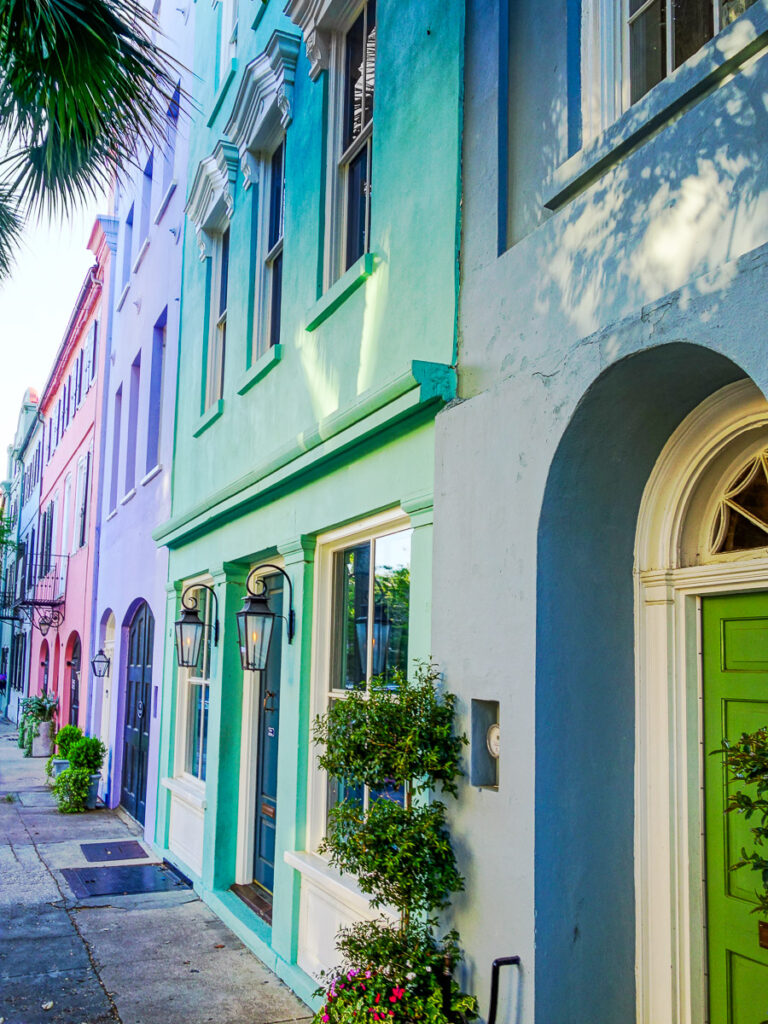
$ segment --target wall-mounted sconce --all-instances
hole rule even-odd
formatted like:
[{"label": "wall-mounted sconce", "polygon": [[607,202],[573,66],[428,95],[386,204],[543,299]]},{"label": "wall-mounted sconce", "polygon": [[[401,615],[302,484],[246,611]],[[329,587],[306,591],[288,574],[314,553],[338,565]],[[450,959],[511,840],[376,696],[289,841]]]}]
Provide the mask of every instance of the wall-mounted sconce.
[{"label": "wall-mounted sconce", "polygon": [[99,678],[105,677],[109,672],[110,664],[110,660],[105,654],[101,647],[99,651],[91,661],[91,665],[94,675]]},{"label": "wall-mounted sconce", "polygon": [[200,619],[198,599],[195,592],[202,590],[210,593],[215,604],[215,616],[213,626],[213,638],[214,646],[218,645],[219,626],[218,619],[218,601],[214,589],[204,584],[192,584],[183,591],[181,599],[182,609],[181,618],[175,621],[177,663],[179,667],[193,668],[198,664],[201,645],[205,629],[210,628]]},{"label": "wall-mounted sconce", "polygon": [[[283,575],[288,584],[289,598],[289,611],[286,619],[288,642],[291,643],[295,632],[295,618],[292,595],[292,585],[289,575],[277,565],[261,565],[251,571],[246,580],[247,595],[242,609],[237,614],[238,631],[240,644],[241,664],[244,671],[257,671],[265,669],[276,613],[270,609],[267,597],[267,585],[264,579],[259,576],[265,569],[271,569]],[[252,589],[251,580],[258,589]]]}]

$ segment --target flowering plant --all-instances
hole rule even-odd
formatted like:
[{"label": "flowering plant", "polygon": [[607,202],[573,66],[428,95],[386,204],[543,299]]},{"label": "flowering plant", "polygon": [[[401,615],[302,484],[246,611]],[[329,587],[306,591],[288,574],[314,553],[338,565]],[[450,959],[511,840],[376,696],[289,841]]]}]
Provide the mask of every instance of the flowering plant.
[{"label": "flowering plant", "polygon": [[[423,1022],[427,1024],[448,1024],[449,1018],[444,1014],[442,993],[435,983],[425,988],[414,972],[399,984],[380,972],[351,970],[333,980],[325,994],[325,1002],[314,1018],[314,1024],[359,1024],[366,1021],[393,1024],[404,1024],[408,1022]],[[474,1000],[465,996],[453,1001],[453,1012],[468,1011],[468,1016],[474,1016]]]}]

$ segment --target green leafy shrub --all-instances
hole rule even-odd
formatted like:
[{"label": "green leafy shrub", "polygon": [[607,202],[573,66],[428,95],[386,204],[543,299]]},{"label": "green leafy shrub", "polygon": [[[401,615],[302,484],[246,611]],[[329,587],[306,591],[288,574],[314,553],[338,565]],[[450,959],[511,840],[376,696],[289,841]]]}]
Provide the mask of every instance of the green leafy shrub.
[{"label": "green leafy shrub", "polygon": [[77,726],[68,724],[62,727],[55,736],[55,742],[58,758],[65,759],[69,759],[69,752],[72,745],[83,738],[83,731]]},{"label": "green leafy shrub", "polygon": [[78,813],[84,810],[90,786],[90,772],[83,768],[70,767],[61,773],[55,780],[53,786],[53,791],[56,797],[59,809],[63,813]]},{"label": "green leafy shrub", "polygon": [[18,744],[25,752],[25,757],[30,757],[32,752],[32,744],[35,737],[39,735],[39,726],[41,722],[53,721],[58,707],[58,697],[42,695],[24,698],[20,703],[21,716],[19,723],[19,735]]},{"label": "green leafy shrub", "polygon": [[756,822],[751,831],[755,839],[755,849],[749,852],[744,847],[741,852],[741,860],[732,866],[732,871],[747,866],[760,873],[761,890],[756,893],[758,903],[753,912],[768,915],[768,851],[765,846],[768,835],[768,726],[750,734],[744,732],[734,744],[725,739],[722,747],[713,753],[722,753],[725,766],[732,780],[747,788],[737,788],[730,794],[726,811],[740,813],[748,820],[755,818]]},{"label": "green leafy shrub", "polygon": [[95,737],[84,737],[71,745],[68,757],[71,769],[82,769],[92,774],[98,773],[101,769],[106,752],[106,748],[103,742]]},{"label": "green leafy shrub", "polygon": [[[462,993],[450,975],[460,960],[457,932],[438,938],[432,913],[449,906],[451,894],[463,888],[451,843],[445,804],[429,797],[438,788],[444,793],[457,796],[461,753],[467,738],[454,734],[455,696],[440,691],[437,667],[430,663],[419,663],[413,681],[396,672],[391,680],[372,679],[367,692],[354,692],[332,703],[326,713],[315,720],[314,739],[323,749],[317,761],[330,776],[343,781],[348,794],[331,808],[322,849],[337,868],[354,874],[373,907],[390,907],[398,916],[363,922],[341,931],[336,939],[342,962],[330,983],[316,993],[325,995],[324,1007],[315,1015],[315,1024],[347,1024],[364,1019],[441,1024],[461,1018],[469,1020],[477,1017],[475,998]],[[361,803],[358,790],[365,785],[371,793],[367,808]]]}]

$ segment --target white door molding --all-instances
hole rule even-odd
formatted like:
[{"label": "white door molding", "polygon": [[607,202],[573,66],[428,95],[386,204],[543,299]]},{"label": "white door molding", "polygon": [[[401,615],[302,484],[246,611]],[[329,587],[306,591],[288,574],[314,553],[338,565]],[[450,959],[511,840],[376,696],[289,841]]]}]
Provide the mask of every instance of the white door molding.
[{"label": "white door molding", "polygon": [[768,553],[763,549],[748,554],[710,556],[703,542],[721,490],[731,478],[735,465],[759,445],[768,446],[768,402],[752,382],[743,380],[718,391],[689,414],[665,446],[648,481],[641,504],[635,544],[636,712],[635,741],[635,857],[637,1024],[701,1024],[707,1020],[702,781],[702,717],[700,597],[710,593],[768,589]]}]

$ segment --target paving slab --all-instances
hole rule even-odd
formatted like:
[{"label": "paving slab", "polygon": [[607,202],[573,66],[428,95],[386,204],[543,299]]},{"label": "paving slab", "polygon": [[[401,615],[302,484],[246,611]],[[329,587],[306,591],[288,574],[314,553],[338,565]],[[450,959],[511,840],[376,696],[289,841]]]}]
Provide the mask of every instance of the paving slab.
[{"label": "paving slab", "polygon": [[27,759],[7,738],[9,729],[0,722],[0,794],[11,793],[11,800],[0,799],[0,1016],[5,1024],[285,1024],[311,1021],[311,1011],[188,889],[132,895],[109,895],[75,899],[62,872],[68,869],[94,870],[126,864],[136,867],[158,859],[151,857],[89,864],[81,847],[89,842],[120,843],[140,838],[139,826],[106,809],[75,815],[61,815],[44,780],[44,760]]},{"label": "paving slab", "polygon": [[[5,1017],[5,1024],[115,1024],[119,1019],[113,1012],[112,1005],[91,967],[65,973],[41,973],[3,982],[0,992],[0,1016]],[[49,1001],[54,1005],[48,1010],[42,1009]]]}]

